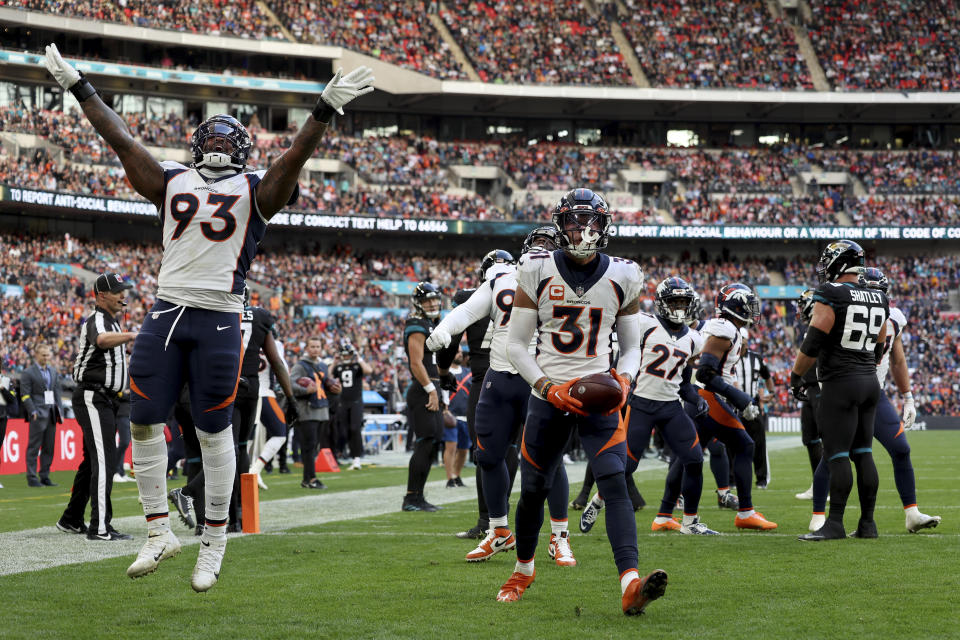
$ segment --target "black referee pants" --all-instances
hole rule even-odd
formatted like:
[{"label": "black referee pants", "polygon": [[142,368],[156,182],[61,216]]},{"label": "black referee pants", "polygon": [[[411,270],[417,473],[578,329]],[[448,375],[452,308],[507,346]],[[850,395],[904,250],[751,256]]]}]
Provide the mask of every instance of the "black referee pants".
[{"label": "black referee pants", "polygon": [[119,405],[103,391],[96,391],[77,386],[73,394],[73,409],[83,433],[83,457],[75,476],[71,497],[63,515],[63,521],[75,524],[83,522],[86,503],[91,502],[90,534],[106,535],[112,518],[111,492],[116,461],[116,415]]},{"label": "black referee pants", "polygon": [[753,460],[757,485],[765,486],[769,481],[769,473],[766,440],[767,416],[763,411],[758,417],[753,420],[748,421],[741,418],[741,420],[747,433],[754,441],[754,453]]}]

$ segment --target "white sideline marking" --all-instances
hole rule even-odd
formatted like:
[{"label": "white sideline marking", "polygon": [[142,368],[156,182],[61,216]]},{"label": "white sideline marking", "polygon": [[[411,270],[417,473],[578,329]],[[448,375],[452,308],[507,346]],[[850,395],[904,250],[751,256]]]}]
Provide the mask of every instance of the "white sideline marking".
[{"label": "white sideline marking", "polygon": [[[85,536],[60,532],[54,525],[0,534],[0,576],[37,571],[59,566],[92,562],[124,556],[134,559],[144,541],[144,521],[141,515],[113,519],[112,525],[120,531],[136,535],[133,541],[89,541]],[[405,485],[328,493],[294,498],[260,501],[262,532],[274,534],[296,528],[399,512]],[[475,488],[445,490],[445,479],[426,483],[427,497],[434,504],[441,505],[476,500]],[[172,529],[184,547],[197,544],[200,539],[180,523],[175,511],[171,508]],[[800,446],[799,436],[767,439],[771,450]],[[655,459],[641,459],[637,472],[664,471],[666,464]],[[571,482],[578,484],[582,481],[585,463],[566,466]],[[514,494],[519,491],[519,477],[514,486]],[[242,534],[231,534],[230,539],[240,538]],[[429,515],[412,515],[416,518],[429,518]]]}]

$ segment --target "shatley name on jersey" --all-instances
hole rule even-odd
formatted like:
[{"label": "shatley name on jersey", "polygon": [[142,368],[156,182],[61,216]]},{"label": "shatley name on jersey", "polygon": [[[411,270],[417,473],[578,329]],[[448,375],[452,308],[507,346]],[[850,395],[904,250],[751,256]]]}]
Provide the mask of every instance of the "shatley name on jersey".
[{"label": "shatley name on jersey", "polygon": [[854,289],[850,291],[851,299],[856,302],[860,302],[879,305],[884,303],[881,295],[874,291],[858,289]]}]

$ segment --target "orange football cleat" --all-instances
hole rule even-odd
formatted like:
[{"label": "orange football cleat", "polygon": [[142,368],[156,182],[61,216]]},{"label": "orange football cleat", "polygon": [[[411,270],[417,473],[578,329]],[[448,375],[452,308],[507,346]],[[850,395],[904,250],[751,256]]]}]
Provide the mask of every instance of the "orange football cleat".
[{"label": "orange football cleat", "polygon": [[655,570],[644,578],[635,580],[629,584],[622,597],[622,608],[625,615],[641,615],[648,604],[664,595],[668,580],[666,572],[662,570]]},{"label": "orange football cleat", "polygon": [[535,575],[528,576],[519,572],[513,572],[509,579],[501,588],[497,596],[497,601],[504,602],[513,602],[519,600],[524,592],[534,581]]},{"label": "orange football cleat", "polygon": [[466,555],[467,562],[474,562],[485,561],[497,553],[515,548],[516,544],[515,537],[509,529],[503,528],[495,528],[488,531],[486,537],[479,543],[478,547]]},{"label": "orange football cleat", "polygon": [[754,514],[747,518],[735,517],[735,526],[742,529],[765,530],[771,530],[776,529],[778,525],[776,523],[768,521],[760,512],[754,512]]},{"label": "orange football cleat", "polygon": [[651,525],[651,531],[657,532],[660,531],[679,531],[681,528],[681,524],[675,517],[671,517],[671,519],[664,523],[657,523],[655,520]]}]

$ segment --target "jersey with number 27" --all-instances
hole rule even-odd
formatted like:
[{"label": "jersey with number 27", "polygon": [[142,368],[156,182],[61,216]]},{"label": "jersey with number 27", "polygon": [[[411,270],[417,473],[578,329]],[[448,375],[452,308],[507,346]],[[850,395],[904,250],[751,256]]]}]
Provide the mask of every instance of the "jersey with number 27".
[{"label": "jersey with number 27", "polygon": [[160,214],[162,226],[163,253],[158,281],[158,297],[172,303],[217,311],[242,312],[245,277],[266,230],[267,222],[256,209],[255,190],[265,171],[242,173],[209,182],[196,170],[172,161],[165,161],[160,164],[164,170],[165,192]]},{"label": "jersey with number 27", "polygon": [[637,376],[634,395],[646,399],[660,401],[678,401],[683,370],[690,359],[698,355],[702,348],[703,339],[698,331],[683,325],[676,331],[672,330],[656,316],[641,312],[640,318],[641,346],[641,362]]},{"label": "jersey with number 27", "polygon": [[640,295],[643,283],[640,266],[630,260],[597,254],[598,266],[587,279],[571,270],[561,249],[553,252],[529,252],[521,257],[517,272],[517,286],[537,305],[539,332],[537,350],[537,363],[549,379],[559,382],[609,370],[612,364],[612,335],[618,313]]},{"label": "jersey with number 27", "polygon": [[853,283],[825,283],[816,290],[813,297],[814,302],[829,305],[834,313],[834,323],[818,356],[817,365],[818,378],[822,382],[830,379],[854,376],[876,376],[875,348],[882,330],[889,316],[889,303],[885,295],[880,291],[866,288]]}]

